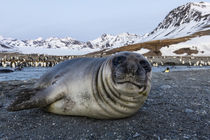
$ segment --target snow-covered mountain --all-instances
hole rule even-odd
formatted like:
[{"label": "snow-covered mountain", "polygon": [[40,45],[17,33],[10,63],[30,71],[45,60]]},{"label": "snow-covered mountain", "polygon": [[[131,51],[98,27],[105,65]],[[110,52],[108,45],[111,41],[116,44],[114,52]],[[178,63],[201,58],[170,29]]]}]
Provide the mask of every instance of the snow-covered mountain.
[{"label": "snow-covered mountain", "polygon": [[[108,50],[119,47],[142,42],[154,40],[159,40],[168,38],[175,38],[179,37],[188,36],[194,33],[207,30],[210,30],[210,3],[204,2],[191,2],[173,9],[157,27],[151,32],[144,35],[139,35],[127,33],[124,33],[117,35],[104,34],[100,37],[94,40],[86,42],[76,40],[70,37],[63,38],[59,38],[53,37],[46,39],[39,38],[34,40],[21,40],[9,38],[5,38],[0,36],[0,52],[18,52],[27,54],[30,53],[42,53],[52,55],[79,55],[102,50]],[[201,38],[196,40],[202,40]]]},{"label": "snow-covered mountain", "polygon": [[152,32],[147,35],[149,36],[145,39],[148,40],[154,40],[168,38],[175,38],[189,35],[196,32],[205,30],[210,29],[210,3],[204,2],[191,2],[184,5],[180,6],[172,10],[157,27]]},{"label": "snow-covered mountain", "polygon": [[[17,51],[23,53],[45,53],[53,55],[59,54],[57,55],[74,55],[83,54],[104,49],[108,49],[122,46],[137,43],[143,37],[135,34],[123,33],[115,36],[114,35],[104,34],[100,37],[92,41],[84,42],[73,39],[69,37],[65,38],[59,38],[53,37],[43,40],[45,39],[40,38],[33,40],[19,40],[10,38],[6,38],[0,37],[0,42],[7,45],[8,46],[13,46],[16,50]],[[9,51],[13,48],[11,47],[7,49]],[[62,54],[57,53],[59,50]],[[5,48],[4,51],[6,50]]]},{"label": "snow-covered mountain", "polygon": [[17,51],[17,48],[10,45],[4,43],[0,41],[0,52],[12,52]]},{"label": "snow-covered mountain", "polygon": [[104,34],[100,37],[92,41],[91,42],[95,48],[105,49],[106,48],[114,48],[127,45],[136,43],[143,39],[143,36],[136,35],[136,34],[123,33],[115,36],[114,35]]},{"label": "snow-covered mountain", "polygon": [[105,51],[102,53],[107,53],[121,51],[134,51],[139,53],[151,55],[174,56],[183,56],[187,55],[200,56],[210,56],[210,3],[204,2],[191,2],[173,9],[155,29],[151,32],[140,39],[138,43],[133,45],[122,47],[119,49],[114,49]]},{"label": "snow-covered mountain", "polygon": [[41,37],[34,40],[20,40],[9,38],[5,38],[1,37],[0,40],[2,42],[9,45],[19,47],[19,46],[26,47],[31,47],[31,46],[35,47],[52,48],[84,48],[88,47],[91,48],[93,47],[87,42],[78,41],[73,39],[69,37],[65,38],[60,38],[52,37],[45,40],[41,38]]}]

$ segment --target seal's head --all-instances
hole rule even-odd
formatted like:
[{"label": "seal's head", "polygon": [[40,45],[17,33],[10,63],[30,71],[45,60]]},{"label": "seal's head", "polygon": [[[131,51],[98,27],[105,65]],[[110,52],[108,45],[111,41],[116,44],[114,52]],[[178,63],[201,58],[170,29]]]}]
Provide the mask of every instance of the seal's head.
[{"label": "seal's head", "polygon": [[131,94],[137,94],[135,93],[141,94],[146,92],[147,95],[150,90],[151,86],[151,69],[152,69],[150,64],[145,57],[141,55],[136,53],[126,52],[121,52],[115,55],[114,55],[110,62],[111,67],[112,71],[111,73],[112,80],[114,83],[116,89],[122,93],[125,93],[128,97],[130,92],[130,96],[134,96]]}]

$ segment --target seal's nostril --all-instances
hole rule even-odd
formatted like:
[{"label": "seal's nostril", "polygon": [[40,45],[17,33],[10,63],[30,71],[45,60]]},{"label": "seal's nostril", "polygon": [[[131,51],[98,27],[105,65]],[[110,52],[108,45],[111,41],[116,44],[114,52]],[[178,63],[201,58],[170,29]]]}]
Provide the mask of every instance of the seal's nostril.
[{"label": "seal's nostril", "polygon": [[138,66],[134,64],[128,64],[127,67],[128,74],[129,73],[135,74],[137,71],[138,70]]}]

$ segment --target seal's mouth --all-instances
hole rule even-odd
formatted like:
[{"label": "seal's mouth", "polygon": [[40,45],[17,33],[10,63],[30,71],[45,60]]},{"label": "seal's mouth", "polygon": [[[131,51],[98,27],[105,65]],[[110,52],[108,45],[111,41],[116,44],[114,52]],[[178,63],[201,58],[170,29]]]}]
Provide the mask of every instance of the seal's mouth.
[{"label": "seal's mouth", "polygon": [[141,90],[142,90],[146,89],[146,85],[145,84],[141,84],[131,81],[120,81],[116,83],[119,84],[130,84],[135,86]]}]

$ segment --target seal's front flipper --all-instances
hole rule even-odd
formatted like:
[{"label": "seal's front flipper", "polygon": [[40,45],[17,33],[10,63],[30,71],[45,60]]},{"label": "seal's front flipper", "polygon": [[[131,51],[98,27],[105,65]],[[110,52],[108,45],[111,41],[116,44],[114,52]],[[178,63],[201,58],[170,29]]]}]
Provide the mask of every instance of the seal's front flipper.
[{"label": "seal's front flipper", "polygon": [[37,89],[25,89],[21,91],[20,95],[17,96],[17,97],[7,108],[8,111],[16,111],[33,108],[40,108],[45,107],[54,102],[58,100],[63,98],[64,94],[64,93],[62,90],[62,89],[55,88],[54,86],[51,86],[45,89],[41,89],[35,88]]}]

